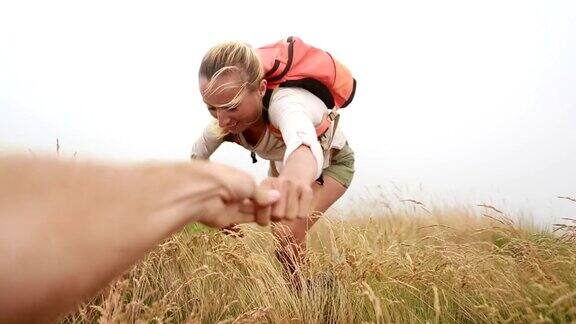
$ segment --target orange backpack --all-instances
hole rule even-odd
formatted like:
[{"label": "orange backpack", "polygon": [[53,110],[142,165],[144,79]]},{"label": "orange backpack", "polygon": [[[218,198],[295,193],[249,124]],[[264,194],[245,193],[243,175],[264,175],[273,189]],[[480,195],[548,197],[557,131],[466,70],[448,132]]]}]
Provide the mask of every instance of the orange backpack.
[{"label": "orange backpack", "polygon": [[321,99],[329,109],[346,107],[352,100],[355,94],[356,82],[349,70],[325,51],[306,44],[300,39],[296,37],[291,37],[273,44],[261,47],[256,50],[264,67],[266,79],[270,90],[280,87],[300,87],[309,91]]},{"label": "orange backpack", "polygon": [[[268,89],[263,99],[264,107],[268,108],[273,91],[280,87],[298,87],[306,89],[323,101],[331,112],[315,129],[318,137],[324,134],[330,127],[332,123],[336,118],[338,109],[343,108],[350,104],[354,96],[356,88],[356,81],[349,70],[342,64],[336,60],[327,52],[304,43],[299,37],[287,37],[289,38],[255,49],[263,65]],[[280,130],[268,123],[269,131],[278,138],[282,137]],[[255,155],[252,151],[252,160],[256,162]]]}]

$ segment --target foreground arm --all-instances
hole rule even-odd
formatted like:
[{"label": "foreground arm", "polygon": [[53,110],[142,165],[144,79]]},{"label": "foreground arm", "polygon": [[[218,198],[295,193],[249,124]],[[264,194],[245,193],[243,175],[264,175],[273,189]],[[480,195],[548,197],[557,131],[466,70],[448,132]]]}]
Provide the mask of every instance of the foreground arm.
[{"label": "foreground arm", "polygon": [[160,241],[190,222],[201,222],[212,227],[224,227],[234,223],[254,221],[254,213],[243,213],[243,203],[251,198],[251,205],[264,206],[274,201],[273,193],[257,188],[253,180],[248,174],[225,166],[204,162],[165,165],[117,166],[94,165],[45,159],[0,158],[0,322],[45,322],[70,309],[82,299],[95,293],[140,258]]}]

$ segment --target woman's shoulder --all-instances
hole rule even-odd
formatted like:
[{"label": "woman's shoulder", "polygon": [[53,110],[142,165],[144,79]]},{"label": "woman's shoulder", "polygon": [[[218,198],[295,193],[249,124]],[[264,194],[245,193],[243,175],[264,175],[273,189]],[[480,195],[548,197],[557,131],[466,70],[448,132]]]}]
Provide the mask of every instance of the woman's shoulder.
[{"label": "woman's shoulder", "polygon": [[281,87],[275,91],[270,101],[269,111],[271,119],[279,118],[283,115],[298,111],[306,113],[313,121],[321,120],[327,111],[327,108],[323,102],[316,96],[307,90],[302,88],[294,87]]}]

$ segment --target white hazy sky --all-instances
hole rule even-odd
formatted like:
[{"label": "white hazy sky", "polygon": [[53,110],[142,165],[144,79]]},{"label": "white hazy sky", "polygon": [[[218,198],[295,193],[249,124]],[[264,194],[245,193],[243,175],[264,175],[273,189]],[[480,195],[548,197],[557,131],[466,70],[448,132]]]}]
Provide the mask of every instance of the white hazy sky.
[{"label": "white hazy sky", "polygon": [[[355,102],[342,112],[342,125],[356,154],[357,173],[348,197],[361,196],[376,186],[403,188],[400,197],[447,203],[455,201],[472,206],[486,202],[513,213],[522,210],[549,224],[561,217],[576,217],[576,204],[556,196],[576,196],[576,1],[399,1],[395,2],[305,1],[276,2],[272,1],[68,1],[1,1],[0,6],[0,150],[53,151],[58,137],[64,155],[128,161],[156,160],[187,161],[191,144],[210,118],[197,91],[197,68],[206,49],[221,41],[237,39],[259,46],[293,34],[329,51],[353,71],[359,83]],[[248,153],[228,143],[213,156],[217,162],[232,163],[262,179],[268,164],[251,165]]]}]

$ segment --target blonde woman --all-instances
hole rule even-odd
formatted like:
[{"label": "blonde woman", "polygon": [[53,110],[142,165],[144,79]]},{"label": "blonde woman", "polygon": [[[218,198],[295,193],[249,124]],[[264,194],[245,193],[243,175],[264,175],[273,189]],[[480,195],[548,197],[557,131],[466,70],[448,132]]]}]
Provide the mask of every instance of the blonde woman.
[{"label": "blonde woman", "polygon": [[283,219],[280,223],[273,224],[272,230],[279,243],[277,256],[289,273],[294,274],[306,248],[306,234],[317,218],[310,215],[312,211],[324,212],[344,194],[351,183],[354,172],[354,155],[340,127],[333,121],[319,139],[316,127],[324,121],[330,112],[326,104],[316,95],[302,87],[280,87],[271,92],[261,55],[256,49],[242,42],[227,42],[211,48],[204,56],[199,69],[199,87],[203,100],[214,120],[207,126],[199,139],[193,144],[191,159],[207,159],[225,141],[235,142],[261,158],[270,161],[269,177],[262,182],[262,187],[280,190],[281,198],[270,207],[259,211],[256,218],[265,224],[270,219]]}]

